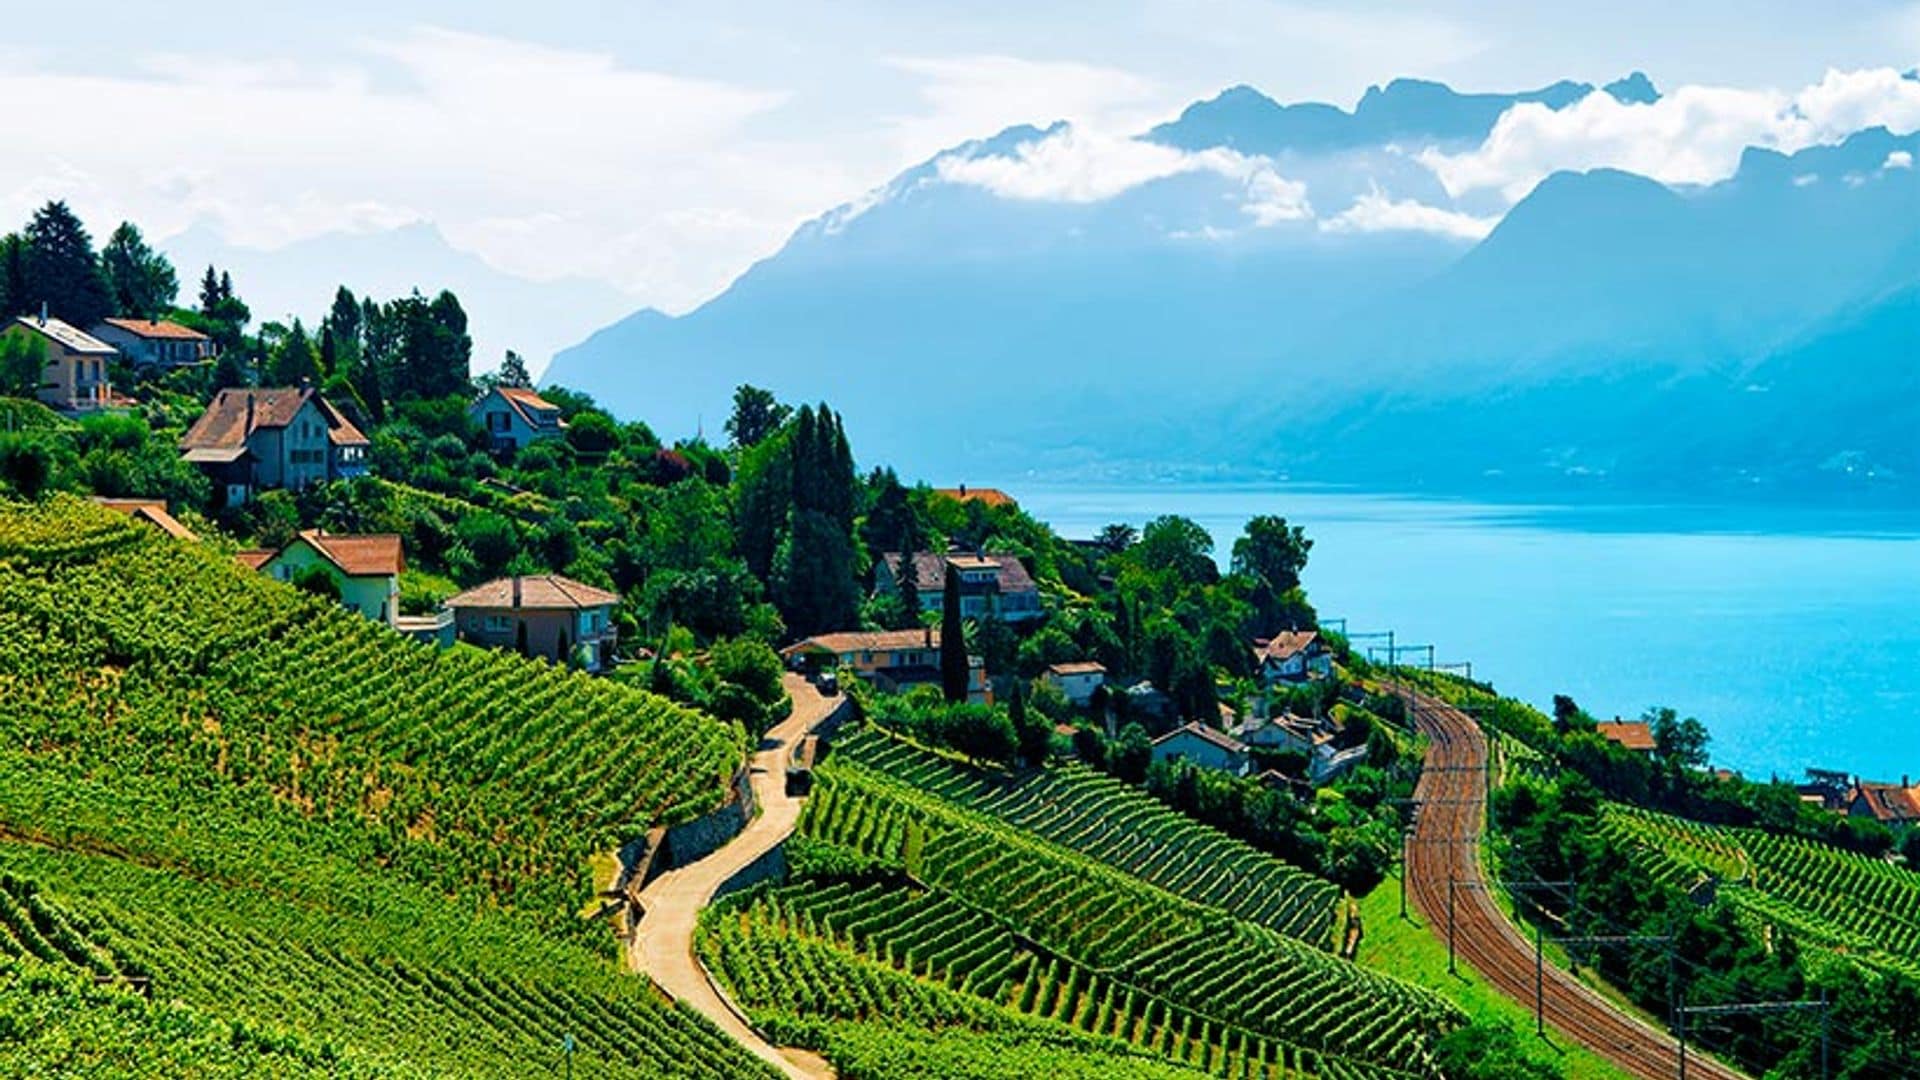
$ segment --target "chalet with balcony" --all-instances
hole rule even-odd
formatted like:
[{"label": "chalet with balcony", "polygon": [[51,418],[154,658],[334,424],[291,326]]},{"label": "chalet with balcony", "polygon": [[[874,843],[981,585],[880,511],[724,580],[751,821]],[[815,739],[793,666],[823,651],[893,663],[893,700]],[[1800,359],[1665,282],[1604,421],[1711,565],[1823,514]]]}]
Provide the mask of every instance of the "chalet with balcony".
[{"label": "chalet with balcony", "polygon": [[170,369],[195,365],[214,359],[217,354],[216,344],[208,335],[169,320],[108,318],[90,328],[93,337],[110,345],[138,369]]}]

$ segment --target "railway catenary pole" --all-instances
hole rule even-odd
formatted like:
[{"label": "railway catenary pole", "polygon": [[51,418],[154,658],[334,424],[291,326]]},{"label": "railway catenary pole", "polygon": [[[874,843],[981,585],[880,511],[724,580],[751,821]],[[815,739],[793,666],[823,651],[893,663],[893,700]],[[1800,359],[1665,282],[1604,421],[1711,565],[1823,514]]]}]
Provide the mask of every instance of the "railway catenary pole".
[{"label": "railway catenary pole", "polygon": [[[1545,908],[1537,901],[1532,901],[1536,911],[1535,926],[1535,968],[1536,1034],[1544,1037],[1544,924]],[[1536,879],[1506,882],[1505,886],[1511,893],[1525,890],[1544,889],[1555,891],[1576,889],[1576,884],[1573,880],[1555,881]]]}]

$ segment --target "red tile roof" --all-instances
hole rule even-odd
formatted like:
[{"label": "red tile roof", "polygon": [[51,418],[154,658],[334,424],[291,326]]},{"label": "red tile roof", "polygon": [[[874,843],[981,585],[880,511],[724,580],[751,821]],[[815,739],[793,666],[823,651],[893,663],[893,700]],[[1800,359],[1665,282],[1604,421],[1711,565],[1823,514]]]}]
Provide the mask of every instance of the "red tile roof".
[{"label": "red tile roof", "polygon": [[540,427],[539,418],[535,417],[531,412],[547,412],[558,413],[558,407],[547,401],[530,388],[501,386],[495,388],[504,400],[531,426]]},{"label": "red tile roof", "polygon": [[891,651],[915,649],[939,648],[940,631],[936,628],[883,631],[844,631],[812,636],[795,643],[782,650],[782,655],[789,656],[805,652],[828,652],[836,654],[864,651]]},{"label": "red tile roof", "polygon": [[972,488],[962,485],[956,488],[934,488],[934,494],[964,502],[979,502],[990,507],[1005,507],[1018,505],[1016,500],[1002,490],[993,488]]},{"label": "red tile roof", "polygon": [[328,534],[318,530],[304,530],[298,537],[349,576],[395,576],[404,571],[404,556],[401,538],[394,534],[368,534],[356,535]]},{"label": "red tile roof", "polygon": [[93,501],[103,506],[148,522],[169,535],[182,540],[197,540],[196,535],[169,513],[163,500],[97,497]]},{"label": "red tile roof", "polygon": [[247,549],[236,552],[235,556],[236,560],[250,569],[257,570],[274,557],[278,553],[268,549]]},{"label": "red tile roof", "polygon": [[1640,721],[1599,722],[1596,726],[1598,734],[1624,748],[1635,752],[1650,752],[1657,748],[1649,723]]},{"label": "red tile roof", "polygon": [[[1034,591],[1037,587],[1017,555],[989,553],[983,556],[955,553],[952,557],[942,553],[918,552],[913,555],[917,591],[924,593],[938,593],[944,590],[946,564],[951,561],[962,567],[983,567],[990,564],[998,569],[998,589],[1002,594]],[[903,558],[897,551],[883,554],[883,559],[889,571],[898,579]]]},{"label": "red tile roof", "polygon": [[1256,660],[1272,660],[1283,661],[1304,650],[1309,650],[1320,641],[1317,631],[1287,631],[1266,639],[1254,639],[1253,650]]},{"label": "red tile roof", "polygon": [[1105,674],[1106,670],[1103,664],[1092,661],[1078,661],[1064,663],[1050,664],[1047,670],[1051,673],[1064,676],[1094,674]]},{"label": "red tile roof", "polygon": [[618,604],[620,595],[555,574],[498,578],[460,593],[445,602],[449,608],[487,608],[507,610],[574,610]]},{"label": "red tile roof", "polygon": [[244,447],[248,436],[257,430],[286,427],[309,400],[313,400],[329,428],[329,441],[336,445],[366,445],[369,441],[351,422],[309,388],[231,388],[221,390],[180,441],[180,448],[187,451],[230,451]]},{"label": "red tile roof", "polygon": [[1886,783],[1860,782],[1855,787],[1849,802],[1850,810],[1856,812],[1863,811],[1882,823],[1898,823],[1920,820],[1920,787]]},{"label": "red tile roof", "polygon": [[209,341],[208,335],[169,320],[154,320],[119,318],[106,318],[103,323],[143,338],[154,339],[196,341]]}]

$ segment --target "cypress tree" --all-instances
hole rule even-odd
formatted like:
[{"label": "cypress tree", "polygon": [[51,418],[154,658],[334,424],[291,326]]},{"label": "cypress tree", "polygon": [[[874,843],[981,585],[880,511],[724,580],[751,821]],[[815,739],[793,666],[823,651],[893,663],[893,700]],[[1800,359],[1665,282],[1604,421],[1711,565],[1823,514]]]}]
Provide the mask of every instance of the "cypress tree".
[{"label": "cypress tree", "polygon": [[966,702],[968,695],[969,663],[960,603],[960,580],[957,572],[949,562],[945,568],[941,645],[941,665],[942,683],[945,700],[951,703]]}]

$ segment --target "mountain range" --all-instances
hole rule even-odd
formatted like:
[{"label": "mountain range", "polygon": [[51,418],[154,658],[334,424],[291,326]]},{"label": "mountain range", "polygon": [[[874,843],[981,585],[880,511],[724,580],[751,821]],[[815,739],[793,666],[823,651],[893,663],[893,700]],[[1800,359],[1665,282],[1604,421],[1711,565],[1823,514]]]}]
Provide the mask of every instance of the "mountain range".
[{"label": "mountain range", "polygon": [[863,197],[813,219],[716,299],[678,318],[643,309],[560,353],[545,375],[672,434],[719,424],[735,384],[763,384],[789,400],[827,400],[843,412],[861,454],[931,478],[1043,476],[1282,478],[1451,489],[1601,487],[1794,495],[1865,488],[1920,497],[1920,398],[1915,393],[1920,278],[1920,137],[1871,129],[1790,155],[1752,148],[1727,180],[1681,187],[1610,169],[1552,174],[1509,209],[1497,192],[1450,193],[1421,157],[1476,148],[1516,105],[1561,110],[1597,93],[1631,105],[1658,101],[1653,84],[1638,73],[1604,86],[1565,82],[1517,94],[1462,94],[1432,81],[1400,80],[1369,90],[1351,111],[1324,104],[1283,104],[1236,86],[1131,140],[1104,140],[1066,125],[1013,128],[940,154]]}]

